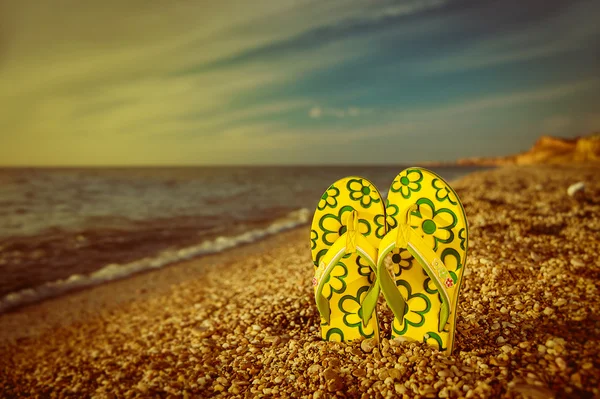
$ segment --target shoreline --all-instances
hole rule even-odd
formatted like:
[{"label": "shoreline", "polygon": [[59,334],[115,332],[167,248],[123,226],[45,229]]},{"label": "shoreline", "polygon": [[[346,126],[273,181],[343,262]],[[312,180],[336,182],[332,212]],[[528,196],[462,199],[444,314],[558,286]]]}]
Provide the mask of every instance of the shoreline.
[{"label": "shoreline", "polygon": [[[385,397],[389,395],[432,397],[590,397],[600,395],[600,296],[598,278],[600,244],[594,238],[600,230],[600,184],[596,182],[597,167],[508,167],[471,173],[452,183],[462,200],[469,219],[471,239],[467,267],[460,298],[455,352],[447,357],[421,344],[383,339],[380,349],[363,350],[360,342],[332,343],[319,339],[319,320],[312,296],[312,272],[306,225],[220,254],[208,255],[31,305],[0,316],[0,391],[11,397],[34,394],[112,397],[160,396],[329,397],[339,391],[347,397]],[[388,335],[392,314],[381,299],[377,309],[382,336]],[[566,195],[567,186],[581,180],[587,181],[584,197],[577,200]]]},{"label": "shoreline", "polygon": [[19,308],[78,291],[91,288],[103,284],[108,284],[141,273],[150,272],[193,259],[233,249],[244,245],[251,244],[265,238],[288,230],[306,224],[310,211],[304,208],[290,212],[284,216],[271,220],[269,224],[241,232],[237,235],[212,237],[196,244],[178,248],[171,248],[157,252],[154,256],[139,258],[127,263],[108,264],[88,274],[74,274],[62,279],[46,282],[40,285],[9,293],[4,296],[0,296],[0,314],[20,309]]},{"label": "shoreline", "polygon": [[[169,264],[160,269],[142,271],[120,279],[108,281],[101,284],[77,289],[36,302],[28,303],[8,310],[0,315],[0,349],[5,344],[21,339],[34,337],[52,328],[59,328],[68,324],[81,322],[86,318],[95,316],[100,312],[109,311],[116,307],[125,305],[133,301],[147,299],[153,295],[162,295],[177,287],[173,287],[190,279],[202,279],[205,274],[224,264],[227,265],[237,261],[246,256],[252,256],[265,251],[271,246],[281,245],[288,235],[301,235],[304,226],[298,226],[274,235],[219,252],[203,255]],[[18,328],[27,325],[27,329]],[[62,309],[68,309],[67,313]]]}]

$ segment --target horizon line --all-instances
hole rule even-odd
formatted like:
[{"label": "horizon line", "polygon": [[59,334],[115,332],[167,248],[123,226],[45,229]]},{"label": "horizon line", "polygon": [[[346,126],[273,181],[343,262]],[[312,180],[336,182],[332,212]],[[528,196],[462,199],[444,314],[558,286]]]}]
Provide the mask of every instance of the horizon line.
[{"label": "horizon line", "polygon": [[398,163],[361,163],[349,164],[345,163],[317,164],[280,164],[276,163],[270,164],[144,164],[122,165],[117,164],[113,165],[4,165],[0,164],[0,169],[110,169],[133,168],[200,168],[223,167],[287,167],[291,168],[296,167],[385,167],[402,166],[406,167],[423,165],[430,166],[445,166],[468,167],[474,165],[462,165],[457,163],[457,161],[442,161],[438,162],[434,161],[424,161],[422,162]]}]

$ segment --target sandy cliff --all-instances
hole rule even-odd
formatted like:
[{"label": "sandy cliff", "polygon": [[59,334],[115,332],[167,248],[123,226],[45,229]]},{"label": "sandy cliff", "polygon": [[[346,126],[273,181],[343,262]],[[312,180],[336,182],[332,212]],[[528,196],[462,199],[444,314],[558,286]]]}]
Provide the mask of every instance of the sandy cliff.
[{"label": "sandy cliff", "polygon": [[586,136],[570,139],[566,139],[548,136],[544,136],[540,137],[530,150],[522,153],[503,157],[483,158],[474,158],[460,159],[456,162],[461,165],[500,165],[515,164],[519,165],[540,164],[592,163],[600,163],[600,132]]}]

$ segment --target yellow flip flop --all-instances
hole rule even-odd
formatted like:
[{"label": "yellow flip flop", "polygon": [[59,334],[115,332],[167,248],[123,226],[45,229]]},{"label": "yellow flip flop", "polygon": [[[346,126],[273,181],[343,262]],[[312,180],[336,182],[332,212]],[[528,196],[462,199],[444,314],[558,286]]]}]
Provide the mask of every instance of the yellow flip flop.
[{"label": "yellow flip flop", "polygon": [[376,282],[376,269],[377,249],[381,240],[386,233],[385,210],[381,195],[372,183],[362,177],[347,177],[337,181],[327,189],[319,201],[313,219],[311,229],[311,250],[315,271],[313,282],[316,303],[321,317],[321,331],[323,339],[331,341],[349,341],[359,338],[375,338],[379,342],[379,333],[377,317],[374,313],[379,293],[379,286]]},{"label": "yellow flip flop", "polygon": [[[426,169],[414,167],[402,171],[395,179],[388,193],[386,213],[388,232],[381,241],[378,252],[378,280],[387,303],[395,317],[392,327],[392,337],[400,336],[424,342],[447,354],[453,351],[458,297],[465,269],[468,243],[468,226],[464,209],[455,191],[438,175]],[[391,254],[391,271],[386,266],[386,257]]]}]

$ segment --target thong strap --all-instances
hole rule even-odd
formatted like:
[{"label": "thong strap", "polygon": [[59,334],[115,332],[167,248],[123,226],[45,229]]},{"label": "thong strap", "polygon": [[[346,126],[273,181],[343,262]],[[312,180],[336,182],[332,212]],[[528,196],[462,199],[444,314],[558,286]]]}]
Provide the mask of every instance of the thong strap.
[{"label": "thong strap", "polygon": [[[315,291],[315,299],[319,313],[328,325],[330,321],[330,312],[329,301],[323,294],[323,288],[330,274],[340,259],[347,254],[358,253],[367,263],[372,270],[376,272],[375,260],[377,257],[377,249],[370,244],[364,235],[358,231],[358,213],[354,210],[348,213],[348,217],[342,224],[347,227],[346,232],[339,237],[322,257],[318,266],[315,272],[313,283],[317,288]],[[363,326],[366,326],[373,314],[376,306],[379,294],[379,286],[376,282],[369,289],[361,305],[362,309],[362,318]]]},{"label": "thong strap", "polygon": [[395,249],[407,249],[412,256],[417,260],[436,287],[442,301],[439,317],[438,332],[442,331],[447,322],[451,312],[452,306],[451,300],[454,296],[455,283],[441,259],[428,245],[410,225],[410,214],[417,209],[418,205],[414,204],[403,210],[403,214],[397,227],[391,230],[385,235],[380,244],[377,265],[377,277],[385,298],[396,318],[402,323],[406,309],[406,301],[398,290],[394,280],[384,265],[385,256]]}]

